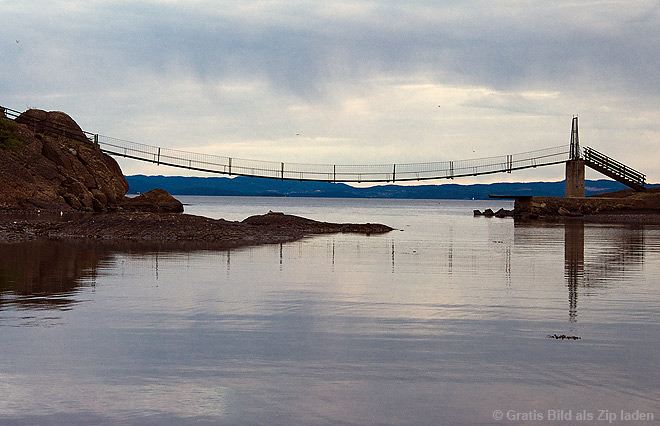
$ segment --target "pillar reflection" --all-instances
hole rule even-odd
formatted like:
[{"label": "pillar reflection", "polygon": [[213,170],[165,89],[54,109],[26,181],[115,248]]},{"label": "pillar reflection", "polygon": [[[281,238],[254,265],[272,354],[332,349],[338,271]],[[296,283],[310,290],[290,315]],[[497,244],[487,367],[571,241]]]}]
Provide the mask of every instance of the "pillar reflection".
[{"label": "pillar reflection", "polygon": [[584,276],[584,221],[576,221],[566,222],[564,229],[564,246],[565,274],[568,291],[569,311],[569,322],[577,322],[578,287]]},{"label": "pillar reflection", "polygon": [[564,222],[564,248],[566,285],[568,289],[569,313],[569,322],[576,322],[578,315],[578,303],[579,291],[584,295],[597,289],[612,286],[622,279],[641,272],[644,261],[644,228],[643,224],[613,225],[601,225],[588,224],[588,253],[585,255],[585,223],[581,220]]}]

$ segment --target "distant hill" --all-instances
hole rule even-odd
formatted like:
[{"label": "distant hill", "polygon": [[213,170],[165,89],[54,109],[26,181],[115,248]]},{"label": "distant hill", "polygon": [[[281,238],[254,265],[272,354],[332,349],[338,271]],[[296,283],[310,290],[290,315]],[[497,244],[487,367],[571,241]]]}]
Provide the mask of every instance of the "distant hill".
[{"label": "distant hill", "polygon": [[[176,195],[254,196],[306,197],[352,198],[440,199],[488,199],[488,195],[528,195],[564,197],[565,181],[551,182],[508,183],[478,184],[471,185],[449,184],[407,186],[390,184],[363,188],[358,188],[341,183],[284,181],[260,178],[240,177],[231,178],[225,177],[190,177],[134,175],[126,177],[130,187],[129,193],[143,193],[153,189],[160,188]],[[586,185],[586,195],[619,191],[627,187],[615,181],[603,179],[604,180],[587,180]]]}]

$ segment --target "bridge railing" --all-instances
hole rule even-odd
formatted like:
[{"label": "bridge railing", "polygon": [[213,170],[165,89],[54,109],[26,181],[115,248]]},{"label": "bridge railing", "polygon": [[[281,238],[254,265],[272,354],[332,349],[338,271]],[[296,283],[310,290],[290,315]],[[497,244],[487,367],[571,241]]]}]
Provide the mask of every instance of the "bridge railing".
[{"label": "bridge railing", "polygon": [[27,116],[20,112],[6,107],[0,106],[0,117],[5,118],[19,122],[31,128],[35,133],[39,133],[75,139],[82,142],[93,142],[94,138],[94,134],[85,131],[74,125],[50,120],[34,114]]},{"label": "bridge railing", "polygon": [[585,147],[583,153],[583,158],[586,163],[613,178],[622,181],[627,184],[631,184],[639,186],[643,188],[645,184],[646,175],[634,169],[633,169],[618,161],[589,147]]},{"label": "bridge railing", "polygon": [[341,182],[388,182],[422,180],[461,177],[503,172],[509,172],[526,168],[562,163],[568,160],[569,150],[568,146],[562,146],[516,154],[468,160],[419,163],[408,163],[356,165],[289,163],[256,160],[197,153],[153,146],[97,135],[100,148],[107,153],[170,166],[229,175],[258,177],[287,180]]},{"label": "bridge railing", "polygon": [[[237,176],[246,176],[288,180],[340,182],[387,182],[444,179],[505,172],[566,162],[569,158],[569,147],[566,145],[522,153],[458,161],[444,161],[440,162],[352,165],[290,163],[256,160],[197,153],[160,147],[84,132],[86,140],[97,145],[99,149],[109,154],[165,165],[193,170]],[[59,124],[41,120],[33,125],[59,134],[68,131]],[[15,120],[22,113],[1,106],[2,116]]]}]

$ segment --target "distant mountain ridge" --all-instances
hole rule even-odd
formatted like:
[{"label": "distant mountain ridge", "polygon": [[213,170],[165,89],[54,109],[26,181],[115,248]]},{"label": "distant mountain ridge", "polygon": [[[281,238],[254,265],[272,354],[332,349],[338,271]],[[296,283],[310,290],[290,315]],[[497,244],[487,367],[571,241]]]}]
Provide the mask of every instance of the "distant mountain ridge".
[{"label": "distant mountain ridge", "polygon": [[[240,177],[231,178],[225,177],[195,177],[134,175],[126,176],[130,193],[143,193],[153,189],[159,188],[175,195],[251,196],[300,197],[355,198],[441,199],[488,199],[488,195],[529,195],[563,197],[565,190],[565,181],[551,182],[503,183],[463,185],[457,184],[421,185],[407,186],[390,184],[363,188],[358,188],[341,183],[298,181],[284,181],[260,178]],[[586,195],[619,191],[627,187],[613,180],[586,180]]]}]

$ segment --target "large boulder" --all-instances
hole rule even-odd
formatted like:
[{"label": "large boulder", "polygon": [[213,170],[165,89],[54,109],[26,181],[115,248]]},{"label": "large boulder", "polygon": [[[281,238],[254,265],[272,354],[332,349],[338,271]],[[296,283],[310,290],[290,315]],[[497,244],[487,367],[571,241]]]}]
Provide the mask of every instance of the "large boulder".
[{"label": "large boulder", "polygon": [[20,115],[15,121],[0,116],[0,210],[16,210],[105,211],[115,209],[128,191],[129,185],[115,160],[100,151],[94,143],[90,141],[74,120],[63,112],[49,112],[32,109]]},{"label": "large boulder", "polygon": [[50,135],[83,142],[89,141],[80,127],[70,116],[63,112],[57,111],[45,111],[37,109],[29,109],[17,117],[15,121],[24,125],[31,129],[33,132],[45,135]]},{"label": "large boulder", "polygon": [[176,213],[184,212],[183,204],[163,189],[155,189],[142,194],[141,194],[133,198],[125,198],[121,205],[123,210],[134,211],[161,212]]}]

